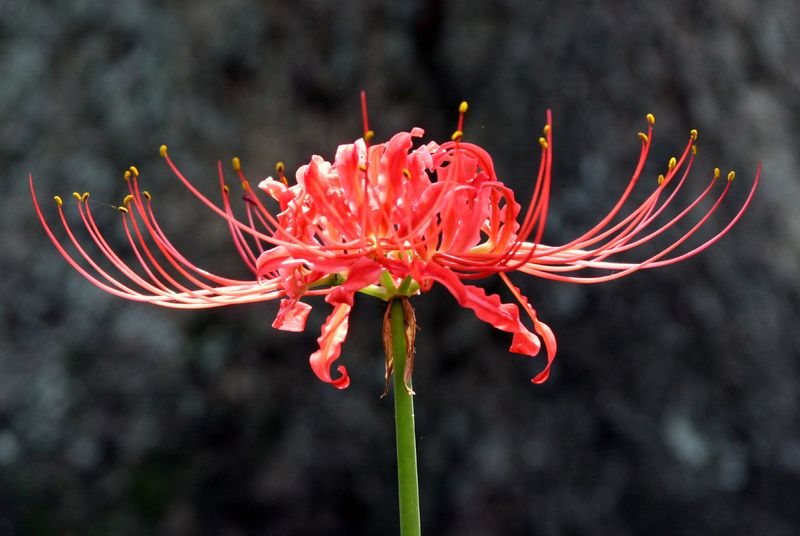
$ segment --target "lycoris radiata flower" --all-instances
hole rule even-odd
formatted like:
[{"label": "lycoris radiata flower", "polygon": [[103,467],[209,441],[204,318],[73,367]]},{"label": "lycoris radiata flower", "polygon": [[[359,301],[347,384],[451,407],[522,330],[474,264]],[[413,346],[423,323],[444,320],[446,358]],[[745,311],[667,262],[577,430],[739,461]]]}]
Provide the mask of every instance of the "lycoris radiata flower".
[{"label": "lycoris radiata flower", "polygon": [[[458,126],[450,141],[415,144],[423,135],[422,128],[396,134],[384,143],[373,143],[362,95],[364,137],[339,147],[332,163],[317,155],[297,170],[293,184],[284,176],[282,163],[276,167],[277,176],[262,180],[258,186],[278,207],[271,210],[250,185],[237,158],[232,159],[234,169],[244,189],[245,219],[234,216],[222,164],[218,168],[221,203],[217,204],[203,194],[180,172],[163,145],[160,152],[176,176],[192,193],[227,222],[236,249],[253,276],[247,280],[218,276],[197,266],[174,246],[156,219],[151,195],[140,187],[139,172],[134,166],[124,173],[129,192],[118,210],[135,261],[126,261],[109,245],[93,216],[87,194],[73,194],[79,218],[105,261],[99,263],[81,244],[69,225],[60,196],[55,197],[59,218],[75,253],[70,253],[46,220],[30,183],[35,209],[48,236],[66,261],[98,288],[120,297],[167,307],[193,309],[281,299],[273,328],[303,332],[311,307],[304,299],[321,295],[333,307],[318,338],[319,349],[310,356],[311,368],[320,379],[342,389],[349,385],[349,375],[341,365],[335,378],[330,372],[348,332],[348,320],[356,291],[388,300],[424,293],[436,282],[444,286],[461,306],[472,310],[478,318],[512,335],[510,351],[536,357],[543,344],[548,363],[532,380],[535,384],[547,380],[556,350],[556,337],[506,274],[513,271],[566,282],[595,283],[617,279],[637,271],[673,264],[700,253],[725,235],[744,213],[755,192],[760,174],[760,165],[747,198],[731,220],[714,235],[688,250],[677,251],[705,224],[727,196],[735,173],[730,172],[722,188],[714,188],[721,174],[718,168],[698,197],[668,218],[662,216],[686,182],[695,157],[697,132],[692,130],[681,155],[670,160],[645,199],[631,210],[622,211],[641,176],[652,142],[655,117],[647,115],[647,132],[640,132],[640,154],[635,170],[617,203],[595,226],[573,240],[557,246],[542,243],[550,196],[553,137],[550,112],[540,140],[541,159],[532,197],[524,211],[513,193],[496,175],[491,157],[484,149],[461,138],[467,103],[461,103]],[[695,211],[701,213],[679,237],[637,262],[618,260],[621,254],[630,252],[664,234]],[[497,273],[517,302],[508,304],[471,282]],[[710,208],[701,208],[710,196]]]}]

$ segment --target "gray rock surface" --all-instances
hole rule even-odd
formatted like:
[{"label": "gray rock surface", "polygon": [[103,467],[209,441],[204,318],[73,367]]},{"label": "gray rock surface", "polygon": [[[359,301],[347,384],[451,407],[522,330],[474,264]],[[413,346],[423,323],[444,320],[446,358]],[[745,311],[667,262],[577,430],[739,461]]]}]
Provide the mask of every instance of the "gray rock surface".
[{"label": "gray rock surface", "polygon": [[696,260],[600,286],[578,286],[514,277],[559,337],[559,353],[551,381],[540,387],[527,382],[541,364],[507,354],[508,337],[484,326],[439,288],[415,300],[420,327],[415,375],[424,531],[439,535],[795,534],[799,533],[800,437],[799,401],[800,233],[798,149],[800,145],[800,8],[794,0],[674,2],[330,2],[47,0],[0,0],[0,396],[0,534],[118,535],[397,534],[392,407],[382,399],[381,303],[359,298],[342,358],[354,380],[342,393],[316,381],[306,364],[328,306],[317,302],[305,335],[271,330],[276,303],[185,313],[122,302],[95,289],[63,263],[37,224],[27,192],[27,175],[33,173],[42,198],[91,190],[95,214],[117,238],[114,205],[124,193],[121,171],[134,162],[156,199],[164,226],[192,258],[216,271],[245,275],[222,223],[182,189],[157,154],[162,142],[189,177],[213,191],[216,162],[238,154],[253,178],[270,174],[277,159],[296,169],[314,154],[332,157],[337,145],[360,136],[359,89],[368,90],[372,123],[380,138],[417,125],[439,140],[453,131],[458,101],[468,98],[467,137],[488,148],[504,181],[525,193],[532,184],[545,108],[555,111],[555,187],[546,239],[561,243],[594,223],[612,205],[629,178],[647,111],[658,117],[656,143],[646,181],[681,147],[690,128],[700,129],[700,154],[693,180],[699,189],[714,166],[738,171],[733,193],[716,220],[732,217],[762,159],[765,179],[751,210],[729,236]]}]

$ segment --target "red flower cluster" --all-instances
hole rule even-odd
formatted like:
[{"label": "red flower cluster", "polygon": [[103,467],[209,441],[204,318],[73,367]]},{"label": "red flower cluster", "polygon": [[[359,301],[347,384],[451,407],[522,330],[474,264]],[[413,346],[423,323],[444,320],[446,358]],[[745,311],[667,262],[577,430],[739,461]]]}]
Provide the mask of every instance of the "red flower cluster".
[{"label": "red flower cluster", "polygon": [[[331,376],[331,366],[339,357],[356,291],[388,300],[427,291],[435,282],[445,286],[461,306],[471,309],[479,319],[513,335],[510,351],[535,357],[544,343],[548,364],[532,381],[537,384],[547,379],[556,350],[555,336],[505,273],[515,271],[561,281],[593,283],[619,278],[642,269],[668,265],[692,257],[718,240],[739,220],[753,197],[760,175],[760,166],[746,201],[730,222],[715,235],[686,252],[674,253],[704,224],[725,199],[734,176],[732,171],[718,194],[712,193],[721,172],[717,168],[703,193],[667,221],[661,216],[685,183],[695,157],[697,132],[693,130],[680,157],[672,158],[653,191],[640,204],[621,216],[622,209],[641,176],[650,149],[655,119],[649,114],[647,132],[639,133],[641,149],[635,171],[618,202],[594,227],[566,244],[552,246],[541,243],[549,203],[552,157],[552,132],[550,112],[540,140],[541,160],[532,197],[523,216],[513,191],[497,179],[491,158],[482,147],[461,140],[466,103],[461,104],[457,131],[447,143],[413,144],[424,132],[418,128],[397,134],[384,143],[373,143],[364,108],[364,137],[339,147],[332,163],[317,155],[296,171],[296,181],[290,186],[279,163],[276,177],[263,180],[258,187],[277,203],[277,212],[268,209],[250,186],[236,157],[232,164],[244,188],[246,218],[234,216],[221,164],[218,169],[222,203],[216,204],[198,191],[173,163],[164,145],[160,152],[176,176],[196,196],[227,222],[235,247],[254,277],[248,281],[214,275],[192,263],[171,243],[157,221],[149,192],[140,189],[138,169],[131,167],[125,174],[129,192],[119,209],[135,262],[124,261],[107,241],[93,218],[87,194],[73,194],[81,221],[103,257],[123,276],[113,275],[85,250],[69,225],[59,197],[55,197],[61,222],[77,255],[70,254],[45,220],[30,180],[33,203],[46,232],[63,257],[90,282],[105,291],[124,298],[177,308],[201,308],[282,299],[274,328],[303,332],[311,306],[301,299],[322,294],[333,309],[322,328],[318,349],[310,356],[311,368],[320,379],[342,389],[350,384],[345,366],[338,366],[338,377]],[[638,262],[618,262],[617,257],[655,239],[700,207],[702,201],[713,194],[717,198],[685,233],[659,251]],[[519,304],[507,303],[467,281],[483,278],[498,273]],[[532,323],[532,331],[523,323],[518,304]]]}]

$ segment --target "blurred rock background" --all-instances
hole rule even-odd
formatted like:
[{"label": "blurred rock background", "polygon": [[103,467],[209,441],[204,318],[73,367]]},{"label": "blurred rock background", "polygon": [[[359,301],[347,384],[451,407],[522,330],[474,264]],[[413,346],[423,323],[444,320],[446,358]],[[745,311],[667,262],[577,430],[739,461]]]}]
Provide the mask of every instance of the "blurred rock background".
[{"label": "blurred rock background", "polygon": [[360,136],[359,89],[368,90],[372,125],[380,138],[417,125],[439,140],[453,131],[459,100],[468,98],[467,137],[490,150],[501,177],[527,197],[538,162],[537,138],[548,106],[555,112],[555,182],[546,241],[560,243],[596,222],[622,191],[635,163],[646,112],[657,115],[656,144],[643,183],[652,182],[692,128],[700,129],[700,153],[691,188],[700,189],[714,166],[738,171],[733,193],[714,221],[720,224],[735,213],[761,159],[765,180],[747,216],[716,248],[689,262],[598,286],[576,286],[514,277],[559,337],[559,354],[550,382],[538,387],[528,383],[542,363],[508,354],[509,337],[479,322],[439,288],[415,300],[420,327],[415,375],[424,531],[439,535],[761,534],[790,535],[800,533],[800,420],[798,416],[800,201],[797,149],[800,145],[800,8],[794,0],[634,2],[411,1],[396,2],[208,0],[157,2],[122,0],[0,0],[0,352],[0,535],[128,535],[397,534],[392,406],[382,399],[381,303],[358,299],[342,359],[354,377],[352,387],[340,393],[316,380],[306,364],[328,306],[318,301],[305,334],[279,333],[269,327],[277,308],[273,303],[185,313],[124,302],[96,290],[62,261],[39,227],[29,201],[27,175],[33,173],[42,199],[91,190],[94,213],[112,236],[119,220],[110,207],[123,196],[122,170],[135,162],[172,238],[198,263],[227,274],[246,275],[219,219],[183,190],[157,155],[163,142],[186,174],[213,193],[216,162],[238,154],[253,179],[270,174],[277,159],[293,170],[315,154],[332,157],[337,145]]}]

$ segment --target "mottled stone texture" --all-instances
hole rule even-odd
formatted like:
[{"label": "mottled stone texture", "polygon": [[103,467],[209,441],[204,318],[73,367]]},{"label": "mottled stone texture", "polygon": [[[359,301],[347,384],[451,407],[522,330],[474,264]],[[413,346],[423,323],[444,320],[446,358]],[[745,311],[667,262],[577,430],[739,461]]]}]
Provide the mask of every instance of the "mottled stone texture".
[{"label": "mottled stone texture", "polygon": [[27,175],[33,172],[43,198],[90,189],[96,217],[111,230],[119,224],[111,205],[123,196],[122,169],[136,163],[171,235],[197,262],[227,273],[245,275],[222,224],[181,188],[157,155],[162,142],[189,176],[213,193],[216,161],[239,155],[252,178],[268,175],[278,159],[292,168],[359,136],[358,90],[369,91],[373,127],[380,137],[418,125],[438,139],[453,131],[458,101],[468,99],[467,137],[491,150],[501,177],[524,194],[530,191],[545,108],[555,111],[555,183],[547,241],[562,242],[595,222],[621,192],[634,165],[645,112],[657,115],[656,144],[645,182],[653,180],[693,127],[700,130],[700,156],[691,188],[699,189],[715,165],[739,172],[731,202],[717,220],[732,216],[761,158],[764,162],[764,185],[741,225],[711,251],[681,266],[643,273],[604,286],[582,287],[514,277],[559,336],[560,352],[551,381],[540,387],[528,383],[542,362],[508,355],[509,337],[482,324],[440,289],[414,300],[420,326],[415,379],[424,530],[435,535],[620,535],[797,534],[800,529],[800,427],[798,394],[800,229],[798,155],[800,144],[800,4],[793,0],[631,2],[319,2],[70,0],[1,0],[0,5],[0,294],[0,535],[121,535],[392,534],[397,532],[391,401],[382,399],[381,303],[359,299],[342,359],[353,375],[353,387],[341,393],[315,380],[306,362],[328,307],[319,301],[304,335],[271,330],[276,303],[185,313],[121,302],[93,288],[62,262],[38,226],[27,195]]}]

